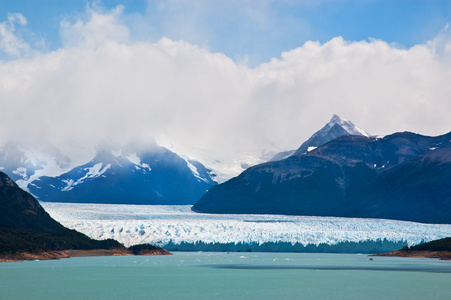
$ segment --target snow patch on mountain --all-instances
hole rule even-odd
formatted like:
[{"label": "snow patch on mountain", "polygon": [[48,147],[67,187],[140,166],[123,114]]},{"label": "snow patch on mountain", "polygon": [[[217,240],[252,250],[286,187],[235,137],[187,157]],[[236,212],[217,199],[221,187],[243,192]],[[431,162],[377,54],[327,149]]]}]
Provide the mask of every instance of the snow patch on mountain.
[{"label": "snow patch on mountain", "polygon": [[[71,190],[76,185],[74,180],[72,179],[64,179],[61,181],[67,185],[61,189],[62,192],[66,192]],[[50,186],[54,187],[53,185]]]},{"label": "snow patch on mountain", "polygon": [[142,163],[140,158],[138,157],[136,153],[134,153],[127,156],[126,157],[130,162],[140,167],[144,170],[148,170],[149,172],[151,171],[151,167],[147,164],[146,163]]},{"label": "snow patch on mountain", "polygon": [[58,149],[49,144],[45,144],[33,146],[27,145],[23,145],[12,142],[10,142],[0,147],[0,169],[9,174],[14,181],[23,189],[28,191],[28,185],[35,180],[42,176],[57,176],[62,174],[70,168],[70,159],[62,154]]},{"label": "snow patch on mountain", "polygon": [[294,155],[303,154],[312,151],[318,147],[323,145],[339,137],[346,135],[357,135],[361,136],[370,137],[370,135],[365,131],[351,122],[338,116],[339,115],[334,114],[329,122],[325,126],[315,133],[296,150],[286,151],[280,152],[273,156],[269,161],[277,161],[282,160]]},{"label": "snow patch on mountain", "polygon": [[69,159],[65,157],[64,158],[66,161],[61,162],[61,158],[57,157],[51,153],[45,153],[38,150],[32,150],[26,149],[19,147],[19,150],[23,152],[23,156],[22,161],[25,164],[30,164],[38,168],[35,172],[28,177],[28,183],[33,181],[41,176],[57,176],[65,172],[69,167]]},{"label": "snow patch on mountain", "polygon": [[91,167],[86,168],[82,169],[87,173],[82,177],[75,181],[72,179],[66,180],[62,180],[67,184],[63,189],[62,187],[61,191],[66,192],[71,190],[76,186],[83,183],[85,181],[89,179],[90,180],[99,177],[107,171],[111,166],[111,164],[108,164],[103,167],[103,163],[98,163]]},{"label": "snow patch on mountain", "polygon": [[111,164],[107,164],[104,168],[103,165],[103,163],[97,163],[99,164],[95,164],[93,167],[84,169],[88,172],[84,176],[77,181],[77,184],[79,184],[86,180],[87,179],[93,179],[98,177],[105,173],[111,166]]},{"label": "snow patch on mountain", "polygon": [[207,182],[209,181],[205,178],[201,177],[198,170],[189,160],[185,159],[184,159],[186,162],[188,167],[196,178],[205,182]]},{"label": "snow patch on mountain", "polygon": [[355,125],[350,121],[346,120],[335,114],[334,114],[332,118],[328,124],[325,126],[330,129],[331,128],[337,124],[341,126],[344,129],[351,135],[360,135],[368,137],[372,136],[371,135],[361,128]]}]

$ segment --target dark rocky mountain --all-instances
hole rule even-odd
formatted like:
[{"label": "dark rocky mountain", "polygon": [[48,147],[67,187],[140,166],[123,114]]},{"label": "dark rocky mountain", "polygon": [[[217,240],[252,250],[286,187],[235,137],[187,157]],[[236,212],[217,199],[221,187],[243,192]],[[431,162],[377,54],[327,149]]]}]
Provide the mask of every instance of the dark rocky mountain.
[{"label": "dark rocky mountain", "polygon": [[35,252],[53,250],[78,249],[101,249],[124,248],[121,244],[113,240],[109,240],[99,241],[91,239],[85,235],[73,230],[67,229],[48,215],[35,198],[28,193],[19,188],[5,173],[0,172],[0,253],[15,252]]},{"label": "dark rocky mountain", "polygon": [[351,122],[347,120],[340,118],[338,115],[334,114],[330,121],[321,129],[315,133],[296,150],[287,151],[281,152],[275,155],[270,161],[275,161],[287,158],[293,155],[305,153],[325,144],[330,141],[336,138],[347,135],[353,135],[364,136],[369,137],[370,135],[362,129],[358,127]]},{"label": "dark rocky mountain", "polygon": [[42,201],[59,202],[86,203],[133,204],[193,204],[212,186],[217,183],[213,180],[215,175],[208,169],[198,162],[186,160],[165,148],[154,145],[141,151],[137,151],[130,147],[116,151],[105,148],[99,149],[94,159],[84,165],[75,168],[68,172],[56,177],[43,176],[27,185],[30,192]]},{"label": "dark rocky mountain", "polygon": [[209,213],[246,213],[304,215],[350,217],[383,218],[431,223],[451,223],[451,133],[436,137],[429,137],[407,132],[402,132],[381,138],[361,136],[341,136],[307,153],[294,155],[289,158],[252,167],[235,178],[212,188],[193,207],[193,211]]},{"label": "dark rocky mountain", "polygon": [[53,232],[62,228],[63,226],[51,218],[40,205],[37,200],[33,198],[30,194],[22,190],[4,173],[0,171],[0,203],[1,207],[0,211],[1,215],[0,222],[0,227],[17,228],[23,228],[49,231]]}]

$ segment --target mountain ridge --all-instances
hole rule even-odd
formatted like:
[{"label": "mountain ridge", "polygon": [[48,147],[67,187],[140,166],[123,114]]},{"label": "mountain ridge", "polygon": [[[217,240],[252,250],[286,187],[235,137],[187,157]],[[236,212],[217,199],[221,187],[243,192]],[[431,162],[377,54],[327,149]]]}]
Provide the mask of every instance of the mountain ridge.
[{"label": "mountain ridge", "polygon": [[13,180],[23,189],[31,193],[41,201],[47,201],[85,203],[148,204],[192,204],[213,185],[217,184],[215,172],[209,169],[197,161],[181,157],[177,154],[154,143],[141,144],[137,143],[131,143],[120,146],[110,143],[104,143],[98,146],[94,157],[88,162],[70,168],[70,159],[62,154],[58,149],[48,144],[44,147],[18,144],[10,141],[0,149],[0,170],[11,174]]},{"label": "mountain ridge", "polygon": [[431,137],[405,132],[382,137],[341,136],[307,153],[294,155],[281,161],[270,162],[253,167],[225,183],[211,188],[193,207],[193,211],[213,213],[250,213],[307,215],[347,217],[382,218],[432,223],[451,223],[451,218],[444,211],[451,209],[451,175],[450,150],[451,133],[436,137]]},{"label": "mountain ridge", "polygon": [[163,147],[155,146],[150,151],[144,150],[138,152],[128,149],[117,151],[103,148],[99,148],[94,158],[86,164],[76,167],[68,172],[56,177],[41,177],[29,186],[30,191],[42,201],[59,202],[86,203],[131,204],[192,204],[212,186],[216,184],[213,173],[198,162],[186,160]]}]

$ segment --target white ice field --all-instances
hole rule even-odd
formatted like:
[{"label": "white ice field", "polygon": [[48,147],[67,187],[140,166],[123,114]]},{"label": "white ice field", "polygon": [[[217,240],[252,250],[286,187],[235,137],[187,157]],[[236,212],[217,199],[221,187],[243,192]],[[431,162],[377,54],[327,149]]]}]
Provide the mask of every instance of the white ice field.
[{"label": "white ice field", "polygon": [[226,215],[193,213],[190,206],[120,205],[98,204],[82,204],[41,202],[41,204],[52,217],[67,227],[84,233],[92,238],[99,239],[113,238],[127,246],[144,243],[159,245],[170,250],[213,251],[289,251],[312,252],[358,252],[367,253],[388,251],[437,239],[451,236],[451,225],[435,224],[425,224],[392,220],[324,217],[269,215]]}]

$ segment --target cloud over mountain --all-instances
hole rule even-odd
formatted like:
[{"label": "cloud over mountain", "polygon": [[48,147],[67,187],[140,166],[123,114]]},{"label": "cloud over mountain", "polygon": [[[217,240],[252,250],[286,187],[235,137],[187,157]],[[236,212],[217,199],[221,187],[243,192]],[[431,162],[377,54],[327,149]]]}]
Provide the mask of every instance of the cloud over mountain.
[{"label": "cloud over mountain", "polygon": [[[430,135],[443,134],[451,129],[451,108],[449,79],[451,75],[451,41],[447,28],[430,42],[403,49],[380,40],[350,41],[337,37],[323,44],[311,41],[253,68],[237,62],[223,54],[213,52],[205,47],[164,38],[156,42],[132,39],[132,29],[124,19],[122,7],[108,10],[92,7],[87,8],[86,15],[74,21],[62,20],[61,31],[64,46],[54,51],[36,52],[10,60],[0,61],[0,142],[12,139],[47,138],[61,148],[79,152],[74,146],[85,148],[104,139],[126,142],[131,139],[147,140],[152,139],[162,140],[184,149],[186,153],[201,153],[223,159],[234,157],[245,160],[245,156],[272,147],[276,150],[295,148],[335,113],[353,121],[372,133],[379,134],[407,130]],[[1,23],[14,35],[11,20]],[[6,37],[2,34],[0,42],[3,46]],[[14,22],[25,25],[19,17]]]}]

